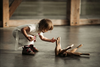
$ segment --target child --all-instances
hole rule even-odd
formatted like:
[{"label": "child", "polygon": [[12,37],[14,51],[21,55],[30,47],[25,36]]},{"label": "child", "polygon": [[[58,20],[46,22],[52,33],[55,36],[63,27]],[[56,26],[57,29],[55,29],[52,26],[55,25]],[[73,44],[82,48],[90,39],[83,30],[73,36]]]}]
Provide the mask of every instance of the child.
[{"label": "child", "polygon": [[56,41],[56,39],[52,38],[53,39],[49,39],[43,36],[43,32],[44,33],[50,30],[53,30],[53,25],[51,20],[47,19],[43,19],[37,24],[31,24],[19,26],[14,29],[13,34],[14,38],[16,38],[16,30],[18,33],[19,39],[18,43],[20,44],[18,45],[23,45],[24,46],[22,52],[22,54],[27,54],[34,55],[36,51],[37,52],[39,51],[33,46],[35,45],[33,45],[35,41],[36,43],[36,36],[39,36],[41,40],[49,42],[53,42],[52,43]]},{"label": "child", "polygon": [[58,36],[56,43],[55,51],[55,55],[58,56],[64,57],[67,56],[71,56],[76,55],[74,56],[87,55],[91,55],[88,53],[83,53],[75,52],[78,48],[82,46],[82,44],[75,48],[69,51],[67,51],[67,50],[72,48],[74,45],[73,43],[70,47],[69,45],[66,49],[61,49],[60,38]]}]

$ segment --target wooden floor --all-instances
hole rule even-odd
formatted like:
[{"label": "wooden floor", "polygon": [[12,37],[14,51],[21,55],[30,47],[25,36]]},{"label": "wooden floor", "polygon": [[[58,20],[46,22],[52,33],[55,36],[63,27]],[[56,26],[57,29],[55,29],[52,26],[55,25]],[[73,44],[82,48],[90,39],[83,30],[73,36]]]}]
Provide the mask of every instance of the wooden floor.
[{"label": "wooden floor", "polygon": [[35,45],[39,50],[39,51],[35,56],[23,55],[21,54],[21,50],[15,51],[14,48],[15,41],[13,37],[12,36],[12,31],[14,28],[15,27],[5,28],[0,28],[0,67],[100,67],[100,25],[96,26],[55,26],[53,31],[45,33],[44,36],[48,37],[46,38],[51,38],[53,37],[58,38],[56,37],[61,37],[61,40],[62,48],[66,48],[67,46],[71,44],[75,44],[74,48],[75,47],[79,45],[79,44],[83,44],[83,46],[76,51],[81,52],[85,53],[84,52],[90,53],[90,56],[73,57],[55,57],[54,50],[56,44],[54,43],[45,42],[41,41],[38,37],[37,39],[37,43],[36,41]]}]

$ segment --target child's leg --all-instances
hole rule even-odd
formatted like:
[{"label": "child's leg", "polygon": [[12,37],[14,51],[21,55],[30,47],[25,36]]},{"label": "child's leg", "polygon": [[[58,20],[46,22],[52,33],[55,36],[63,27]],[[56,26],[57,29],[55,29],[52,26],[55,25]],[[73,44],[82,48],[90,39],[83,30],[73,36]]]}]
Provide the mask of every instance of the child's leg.
[{"label": "child's leg", "polygon": [[[30,47],[33,52],[38,52],[38,50],[34,45],[34,40],[32,41],[28,41],[28,47]],[[31,35],[27,35],[33,37],[33,38],[35,37]]]},{"label": "child's leg", "polygon": [[24,46],[22,52],[22,54],[34,55],[35,54],[28,45],[33,44],[34,44],[34,41],[29,41],[21,32],[16,29],[16,30],[13,31],[13,35],[16,40],[16,44],[15,45],[16,49],[20,49],[21,46],[21,49],[23,45]]},{"label": "child's leg", "polygon": [[56,56],[60,53],[61,49],[60,38],[61,37],[58,37],[56,42],[55,53]]},{"label": "child's leg", "polygon": [[70,52],[73,53],[79,48],[83,45],[81,43],[79,46],[71,50]]},{"label": "child's leg", "polygon": [[22,43],[19,42],[22,42],[21,38],[22,40],[21,36],[22,37],[21,33],[22,34],[18,29],[14,29],[16,30],[13,30],[12,35],[13,33],[13,36],[15,39],[16,40],[15,45],[15,50],[22,49],[19,47],[23,46]]}]

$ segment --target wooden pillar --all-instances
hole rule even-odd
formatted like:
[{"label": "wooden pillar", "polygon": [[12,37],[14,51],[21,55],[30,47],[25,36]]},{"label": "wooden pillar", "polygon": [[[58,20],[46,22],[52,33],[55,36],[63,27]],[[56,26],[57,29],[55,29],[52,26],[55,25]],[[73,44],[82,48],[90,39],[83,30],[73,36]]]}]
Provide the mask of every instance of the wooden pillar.
[{"label": "wooden pillar", "polygon": [[0,0],[0,27],[3,27],[2,18],[2,0]]},{"label": "wooden pillar", "polygon": [[69,22],[71,26],[79,25],[80,15],[80,0],[67,0],[67,17]]},{"label": "wooden pillar", "polygon": [[3,27],[8,27],[9,25],[8,21],[9,23],[9,0],[2,0],[3,4],[2,9],[3,7],[2,11],[3,11],[2,19]]}]

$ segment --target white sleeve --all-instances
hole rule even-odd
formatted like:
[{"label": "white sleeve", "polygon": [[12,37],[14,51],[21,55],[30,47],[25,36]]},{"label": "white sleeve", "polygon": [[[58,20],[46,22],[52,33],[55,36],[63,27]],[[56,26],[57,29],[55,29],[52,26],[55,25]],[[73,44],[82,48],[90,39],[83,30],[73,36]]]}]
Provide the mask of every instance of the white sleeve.
[{"label": "white sleeve", "polygon": [[42,32],[38,35],[40,35],[44,38],[43,32]]},{"label": "white sleeve", "polygon": [[27,26],[30,28],[30,32],[33,31],[37,30],[36,29],[35,25],[30,24],[30,25]]}]

